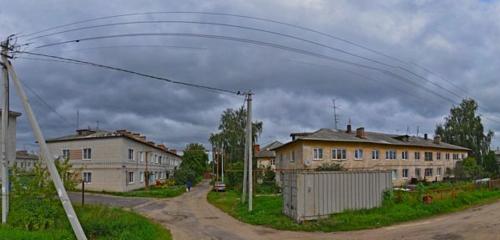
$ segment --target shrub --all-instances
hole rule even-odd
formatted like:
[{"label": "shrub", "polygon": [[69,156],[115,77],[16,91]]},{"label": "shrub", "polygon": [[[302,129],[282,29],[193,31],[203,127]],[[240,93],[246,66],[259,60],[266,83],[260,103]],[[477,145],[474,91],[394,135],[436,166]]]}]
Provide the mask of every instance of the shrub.
[{"label": "shrub", "polygon": [[315,171],[343,171],[347,170],[340,164],[338,163],[323,163],[323,164],[316,168]]}]

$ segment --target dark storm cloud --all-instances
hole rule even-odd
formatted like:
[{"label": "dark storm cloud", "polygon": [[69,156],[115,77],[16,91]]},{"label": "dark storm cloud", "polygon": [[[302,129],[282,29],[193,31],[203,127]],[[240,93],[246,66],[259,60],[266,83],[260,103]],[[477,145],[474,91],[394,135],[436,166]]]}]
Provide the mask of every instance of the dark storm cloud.
[{"label": "dark storm cloud", "polygon": [[[500,129],[498,114],[497,93],[500,87],[498,82],[500,5],[496,2],[457,1],[442,1],[386,2],[375,5],[370,1],[157,1],[91,1],[84,4],[55,1],[9,1],[9,10],[0,10],[0,33],[3,37],[16,32],[28,33],[52,26],[90,18],[134,12],[165,11],[200,11],[223,12],[269,18],[313,28],[359,43],[403,60],[427,67],[435,74],[413,65],[378,55],[372,52],[310,32],[260,21],[224,16],[181,14],[131,16],[89,23],[85,25],[143,20],[178,20],[219,22],[276,31],[324,44],[394,66],[383,65],[330,49],[269,33],[216,26],[189,24],[146,24],[106,27],[69,33],[38,39],[40,44],[93,36],[140,32],[147,33],[176,32],[222,35],[257,40],[295,48],[392,72],[396,75],[354,66],[337,61],[269,47],[217,39],[178,37],[140,37],[118,38],[67,44],[32,50],[40,52],[96,62],[183,81],[234,90],[251,90],[255,92],[255,118],[264,122],[264,131],[260,141],[264,144],[275,139],[286,141],[290,132],[314,130],[323,127],[333,127],[332,98],[338,99],[341,128],[350,120],[356,127],[364,126],[369,130],[405,133],[431,132],[453,104],[444,99],[460,100],[455,94],[474,97],[480,102],[488,129]],[[225,95],[82,65],[17,59],[14,63],[24,83],[33,89],[62,115],[64,119],[52,112],[32,94],[28,92],[46,136],[53,137],[72,133],[76,125],[76,110],[80,111],[80,127],[97,127],[111,130],[125,128],[143,133],[155,140],[180,149],[189,142],[206,142],[210,133],[216,131],[220,115],[225,108],[239,108],[244,101],[241,97]],[[35,146],[26,117],[21,117],[18,129],[18,148]],[[16,99],[13,109],[22,110]]]}]

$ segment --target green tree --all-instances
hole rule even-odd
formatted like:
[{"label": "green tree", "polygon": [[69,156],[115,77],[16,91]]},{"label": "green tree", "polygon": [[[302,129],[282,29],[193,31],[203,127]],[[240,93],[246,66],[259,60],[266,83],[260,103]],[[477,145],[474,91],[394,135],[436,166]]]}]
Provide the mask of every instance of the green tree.
[{"label": "green tree", "polygon": [[181,164],[175,175],[176,180],[178,184],[184,184],[188,180],[194,182],[197,180],[201,179],[201,177],[208,167],[208,156],[205,149],[202,144],[196,143],[192,143],[187,145],[184,151]]},{"label": "green tree", "polygon": [[[212,133],[209,140],[214,147],[221,148],[223,147],[224,154],[227,158],[227,162],[243,161],[244,155],[244,148],[246,136],[245,133],[247,118],[247,114],[245,109],[242,107],[236,110],[232,109],[226,109],[223,113],[221,117],[218,129],[219,129],[219,133]],[[253,142],[256,142],[262,131],[263,126],[262,122],[255,122],[252,124]]]},{"label": "green tree", "polygon": [[455,169],[455,176],[460,179],[471,179],[478,178],[482,177],[484,173],[482,168],[481,166],[477,164],[476,159],[473,157],[467,157],[462,161],[458,163]]},{"label": "green tree", "polygon": [[484,158],[483,162],[484,170],[490,174],[492,176],[498,176],[498,175],[500,171],[499,166],[497,162],[496,156],[494,151],[490,151]]},{"label": "green tree", "polygon": [[484,158],[490,151],[490,144],[494,134],[490,129],[485,135],[485,131],[481,121],[481,117],[477,115],[478,104],[472,99],[464,99],[460,105],[451,109],[450,111],[450,115],[445,118],[444,124],[440,124],[436,127],[435,134],[440,135],[445,142],[461,146],[466,147],[472,150],[472,154],[484,167]]}]

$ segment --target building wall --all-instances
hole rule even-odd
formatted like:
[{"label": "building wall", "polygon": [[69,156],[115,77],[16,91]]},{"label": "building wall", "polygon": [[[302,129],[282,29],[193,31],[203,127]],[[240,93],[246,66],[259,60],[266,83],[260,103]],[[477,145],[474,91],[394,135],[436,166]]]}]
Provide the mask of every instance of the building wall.
[{"label": "building wall", "polygon": [[[63,149],[68,149],[70,152],[70,161],[75,171],[81,172],[82,176],[84,172],[89,172],[93,175],[91,183],[86,184],[86,189],[97,191],[128,191],[145,187],[144,172],[148,171],[152,174],[149,181],[150,185],[154,184],[156,180],[163,181],[168,177],[172,177],[174,169],[180,164],[180,157],[175,155],[158,149],[123,137],[116,138],[107,138],[54,142],[49,142],[48,145],[52,155],[56,156],[63,156]],[[92,153],[91,160],[83,160],[83,148],[90,148]],[[133,157],[129,160],[129,149],[133,149]],[[129,173],[133,173],[133,182],[129,177]],[[161,163],[157,161],[158,156],[162,156]],[[81,184],[76,187],[80,188]],[[143,158],[139,157],[143,154]]]},{"label": "building wall", "polygon": [[274,170],[276,166],[273,162],[274,158],[268,157],[261,157],[256,159],[257,163],[257,168],[266,168],[270,167]]},{"label": "building wall", "polygon": [[[457,161],[467,156],[467,152],[454,150],[418,147],[393,146],[378,144],[354,143],[346,143],[319,141],[298,141],[276,150],[277,157],[283,169],[314,169],[325,163],[338,163],[349,170],[396,170],[393,180],[395,185],[400,185],[405,183],[414,177],[431,181],[436,180],[441,181],[446,173],[446,169],[453,169]],[[332,149],[346,149],[346,160],[336,160],[332,159]],[[323,149],[323,157],[320,159],[314,159],[314,148]],[[386,150],[392,150],[396,151],[396,159],[386,159]],[[356,149],[363,149],[363,157],[360,159],[355,159],[354,153]],[[425,152],[432,152],[433,156],[433,161],[425,161]],[[379,159],[375,160],[372,159],[372,150],[379,150]],[[432,176],[425,176],[425,169],[432,169]],[[402,152],[408,152],[408,159],[402,159]],[[415,152],[420,152],[420,160],[415,159]],[[403,177],[403,168],[408,170],[408,176]],[[295,161],[292,161],[290,157],[293,151],[295,151]],[[453,160],[453,154],[459,154],[459,159]],[[441,153],[441,160],[437,160],[437,152]],[[420,177],[416,176],[416,169],[420,169]],[[450,159],[446,160],[446,153],[450,154]],[[440,175],[437,171],[441,171]]]}]

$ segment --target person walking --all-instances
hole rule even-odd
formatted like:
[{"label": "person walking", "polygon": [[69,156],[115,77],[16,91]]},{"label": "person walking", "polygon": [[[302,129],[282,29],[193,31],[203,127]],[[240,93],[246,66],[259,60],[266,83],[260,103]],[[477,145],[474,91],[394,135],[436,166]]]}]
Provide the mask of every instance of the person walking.
[{"label": "person walking", "polygon": [[191,180],[187,180],[186,184],[186,188],[187,192],[190,192],[192,185],[192,184]]}]

